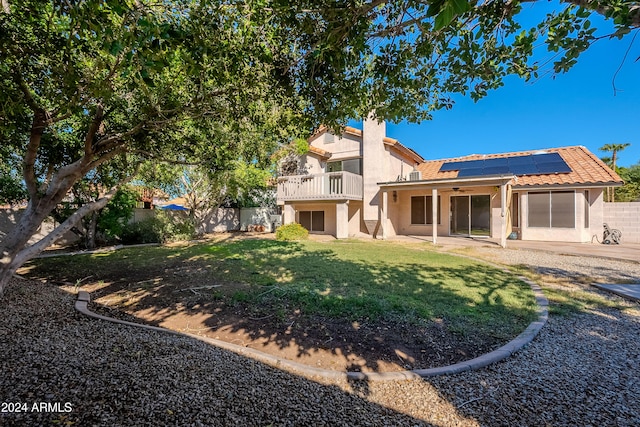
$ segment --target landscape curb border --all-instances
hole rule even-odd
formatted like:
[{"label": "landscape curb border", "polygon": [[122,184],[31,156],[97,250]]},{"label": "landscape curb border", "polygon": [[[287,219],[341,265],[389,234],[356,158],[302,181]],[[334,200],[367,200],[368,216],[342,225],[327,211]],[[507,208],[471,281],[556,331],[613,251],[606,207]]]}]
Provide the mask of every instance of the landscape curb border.
[{"label": "landscape curb border", "polygon": [[241,355],[249,357],[276,367],[294,371],[317,377],[352,380],[379,381],[402,380],[424,378],[461,373],[462,372],[476,370],[505,359],[521,349],[531,342],[548,320],[548,301],[539,285],[523,277],[518,278],[530,286],[536,299],[538,318],[514,339],[505,345],[495,350],[470,360],[443,367],[379,373],[369,372],[336,371],[322,368],[318,368],[275,356],[253,349],[211,338],[149,325],[140,324],[101,315],[89,310],[90,294],[86,291],[79,291],[75,305],[77,311],[92,318],[174,335],[192,338]]}]

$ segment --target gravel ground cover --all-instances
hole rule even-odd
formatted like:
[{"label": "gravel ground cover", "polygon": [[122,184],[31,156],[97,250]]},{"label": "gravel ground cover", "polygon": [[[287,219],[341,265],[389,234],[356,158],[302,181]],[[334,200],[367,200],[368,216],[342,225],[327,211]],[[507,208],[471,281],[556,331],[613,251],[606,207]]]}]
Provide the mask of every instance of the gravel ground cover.
[{"label": "gravel ground cover", "polygon": [[[481,370],[425,380],[382,382],[350,382],[298,376],[193,340],[85,318],[73,310],[74,295],[60,288],[17,279],[0,302],[0,373],[0,425],[150,426],[173,425],[256,425],[333,425],[536,426],[640,426],[640,311],[637,304],[600,292],[583,283],[585,276],[611,281],[640,279],[638,263],[612,264],[611,260],[553,255],[541,252],[481,249],[483,254],[504,263],[536,265],[539,273],[548,273],[568,279],[583,292],[591,292],[609,302],[570,315],[554,315],[530,345],[507,360]],[[570,286],[566,282],[544,286]]]}]

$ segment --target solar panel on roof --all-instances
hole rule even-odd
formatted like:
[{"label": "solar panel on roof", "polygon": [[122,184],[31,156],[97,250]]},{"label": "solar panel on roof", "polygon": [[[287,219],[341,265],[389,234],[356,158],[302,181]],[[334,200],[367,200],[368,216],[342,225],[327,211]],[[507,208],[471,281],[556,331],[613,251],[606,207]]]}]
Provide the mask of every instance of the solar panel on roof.
[{"label": "solar panel on roof", "polygon": [[481,168],[484,163],[484,160],[472,160],[468,161],[458,161],[445,163],[441,166],[440,171],[445,172],[443,171],[448,171],[468,169]]},{"label": "solar panel on roof", "polygon": [[511,157],[507,159],[509,165],[524,164],[532,164],[534,163],[533,158],[530,154],[526,156],[521,156]]},{"label": "solar panel on roof", "polygon": [[460,169],[459,164],[463,162],[450,162],[448,163],[443,163],[439,171],[441,172],[458,170]]},{"label": "solar panel on roof", "polygon": [[555,173],[567,173],[573,171],[566,163],[559,153],[543,153],[541,154],[535,154],[519,156],[465,161],[457,161],[445,163],[441,166],[440,171],[458,171],[458,177],[486,176],[502,174],[527,175],[531,175]]},{"label": "solar panel on roof", "polygon": [[535,164],[531,163],[530,164],[524,163],[522,164],[514,164],[516,165],[510,164],[509,167],[511,173],[515,175],[532,175],[538,173],[538,169]]},{"label": "solar panel on roof", "polygon": [[536,164],[552,163],[557,162],[564,162],[564,161],[561,156],[557,153],[546,153],[542,154],[532,155],[531,156],[533,160]]},{"label": "solar panel on roof", "polygon": [[464,177],[481,176],[486,175],[482,172],[484,172],[484,168],[475,168],[471,169],[463,169],[458,172],[458,177]]},{"label": "solar panel on roof", "polygon": [[484,160],[470,160],[472,161],[459,162],[458,167],[459,170],[467,169],[471,169],[482,168],[484,164]]},{"label": "solar panel on roof", "polygon": [[492,162],[491,165],[493,166],[487,167],[485,166],[484,170],[484,174],[486,175],[501,174],[509,173],[510,169],[508,165],[500,165],[494,166]]},{"label": "solar panel on roof", "polygon": [[485,159],[486,162],[490,162],[491,164],[491,166],[507,166],[508,164],[508,158],[504,157],[502,158],[497,158],[489,159]]},{"label": "solar panel on roof", "polygon": [[566,163],[562,162],[563,163],[557,162],[550,162],[548,163],[544,163],[536,165],[539,173],[543,174],[544,173],[564,173],[571,172],[571,170]]}]

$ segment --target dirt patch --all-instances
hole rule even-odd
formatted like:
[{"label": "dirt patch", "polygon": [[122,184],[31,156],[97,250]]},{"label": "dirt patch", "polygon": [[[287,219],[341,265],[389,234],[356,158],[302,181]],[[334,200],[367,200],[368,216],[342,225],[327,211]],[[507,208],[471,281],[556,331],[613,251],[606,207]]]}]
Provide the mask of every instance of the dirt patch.
[{"label": "dirt patch", "polygon": [[243,302],[229,303],[228,295],[245,290],[247,285],[229,283],[214,287],[183,281],[180,286],[162,281],[150,281],[146,290],[130,290],[126,284],[95,284],[82,286],[93,296],[92,309],[102,314],[204,336],[255,349],[312,366],[328,369],[370,372],[384,372],[444,366],[473,358],[496,348],[505,343],[490,336],[463,336],[451,330],[446,319],[422,323],[383,320],[354,322],[316,315],[307,315],[298,308],[291,307],[285,311],[281,307],[255,306]]},{"label": "dirt patch", "polygon": [[[45,268],[31,270],[30,277],[75,289],[76,285],[92,294],[92,309],[102,314],[205,336],[248,347],[312,366],[328,369],[373,372],[382,372],[440,367],[470,359],[495,349],[506,343],[505,335],[486,333],[463,334],[447,317],[430,321],[406,318],[359,319],[355,321],[310,313],[278,294],[278,286],[264,286],[256,292],[266,294],[271,298],[251,299],[260,286],[233,282],[235,263],[231,257],[224,262],[202,262],[196,257],[185,259],[168,257],[129,267],[128,260],[136,254],[129,254],[93,270],[88,262],[80,272],[77,267],[65,267],[62,257]],[[212,275],[213,270],[224,274]]]}]

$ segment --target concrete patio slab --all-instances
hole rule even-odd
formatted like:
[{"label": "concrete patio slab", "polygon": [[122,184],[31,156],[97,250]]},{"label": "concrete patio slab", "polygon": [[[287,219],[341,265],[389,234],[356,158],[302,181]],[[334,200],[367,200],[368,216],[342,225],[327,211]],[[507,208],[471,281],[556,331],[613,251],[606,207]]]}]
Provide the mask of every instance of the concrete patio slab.
[{"label": "concrete patio slab", "polygon": [[[618,245],[608,245],[596,243],[583,243],[536,241],[507,240],[507,249],[531,250],[540,251],[562,255],[583,256],[589,256],[610,259],[630,261],[638,263],[640,268],[640,244],[636,243],[625,243]],[[498,240],[490,238],[439,236],[436,245],[444,248],[467,247],[500,247]],[[396,236],[389,238],[389,240],[409,242],[431,242],[431,236],[412,236]]]},{"label": "concrete patio slab", "polygon": [[614,293],[620,296],[628,298],[636,301],[640,301],[640,283],[636,284],[593,284],[598,288]]}]

